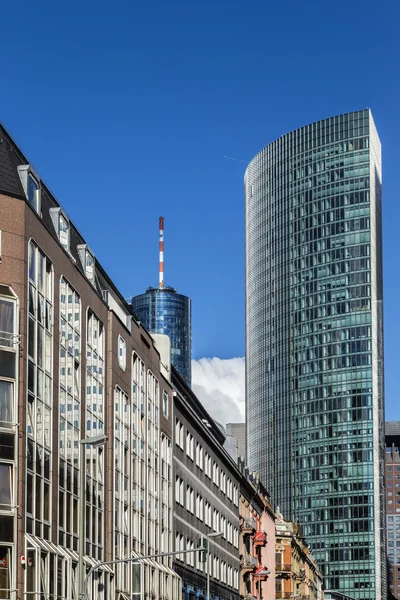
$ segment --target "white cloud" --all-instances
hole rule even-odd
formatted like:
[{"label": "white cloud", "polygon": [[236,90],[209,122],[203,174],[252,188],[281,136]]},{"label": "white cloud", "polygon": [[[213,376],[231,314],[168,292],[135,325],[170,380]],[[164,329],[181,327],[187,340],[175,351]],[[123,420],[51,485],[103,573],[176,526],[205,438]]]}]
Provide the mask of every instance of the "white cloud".
[{"label": "white cloud", "polygon": [[215,358],[203,358],[192,361],[192,387],[194,392],[210,414],[215,420],[224,425],[230,422],[244,422],[245,418],[245,359],[241,357],[226,359]]}]

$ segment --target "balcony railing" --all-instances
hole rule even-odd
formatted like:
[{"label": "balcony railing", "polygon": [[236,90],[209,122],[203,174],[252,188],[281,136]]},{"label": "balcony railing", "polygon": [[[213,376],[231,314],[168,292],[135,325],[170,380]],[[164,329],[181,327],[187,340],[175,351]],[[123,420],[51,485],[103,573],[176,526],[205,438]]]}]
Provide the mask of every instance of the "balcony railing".
[{"label": "balcony railing", "polygon": [[288,573],[286,572],[291,572],[292,568],[291,564],[281,564],[277,563],[275,568],[276,572],[280,573],[281,572]]},{"label": "balcony railing", "polygon": [[255,522],[254,518],[250,517],[245,519],[244,519],[242,523],[241,524],[241,530],[243,534],[249,533],[251,534],[255,531],[256,527],[255,526]]},{"label": "balcony railing", "polygon": [[257,565],[257,558],[250,555],[247,555],[242,558],[241,563],[241,569],[246,571],[250,571],[255,570],[255,569]]},{"label": "balcony railing", "polygon": [[281,591],[282,592],[276,591],[275,594],[275,598],[278,600],[286,599],[290,599],[293,598],[293,594],[291,592],[287,592]]},{"label": "balcony railing", "polygon": [[254,533],[254,537],[253,540],[255,545],[260,545],[262,546],[266,544],[267,542],[267,536],[266,532],[262,531],[261,531]]}]

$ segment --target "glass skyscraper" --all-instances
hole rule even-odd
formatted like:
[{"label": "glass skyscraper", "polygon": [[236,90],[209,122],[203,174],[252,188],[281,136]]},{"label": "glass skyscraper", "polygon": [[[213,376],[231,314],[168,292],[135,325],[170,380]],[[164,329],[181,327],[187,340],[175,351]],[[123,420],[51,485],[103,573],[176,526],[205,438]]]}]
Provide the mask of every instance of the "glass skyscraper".
[{"label": "glass skyscraper", "polygon": [[250,468],[257,471],[286,517],[299,521],[325,576],[326,587],[359,599],[381,600],[386,594],[384,495],[384,426],[382,300],[381,183],[381,148],[371,111],[362,110],[317,122],[287,134],[264,148],[250,163],[245,174],[246,232],[246,391],[247,455]]},{"label": "glass skyscraper", "polygon": [[149,332],[168,335],[171,341],[171,362],[190,387],[191,385],[191,302],[189,297],[179,294],[171,287],[161,287],[155,288],[149,287],[145,293],[132,298],[132,309]]}]

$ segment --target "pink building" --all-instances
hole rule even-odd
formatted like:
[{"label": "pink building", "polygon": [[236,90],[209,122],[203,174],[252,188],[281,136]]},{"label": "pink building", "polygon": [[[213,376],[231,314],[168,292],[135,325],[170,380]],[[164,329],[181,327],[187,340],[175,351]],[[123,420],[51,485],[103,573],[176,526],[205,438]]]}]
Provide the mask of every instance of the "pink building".
[{"label": "pink building", "polygon": [[268,493],[256,477],[250,474],[247,468],[242,468],[243,477],[241,483],[239,508],[241,536],[239,542],[239,550],[241,561],[241,568],[239,588],[241,598],[252,600],[270,599],[275,597],[275,516],[268,499]]}]

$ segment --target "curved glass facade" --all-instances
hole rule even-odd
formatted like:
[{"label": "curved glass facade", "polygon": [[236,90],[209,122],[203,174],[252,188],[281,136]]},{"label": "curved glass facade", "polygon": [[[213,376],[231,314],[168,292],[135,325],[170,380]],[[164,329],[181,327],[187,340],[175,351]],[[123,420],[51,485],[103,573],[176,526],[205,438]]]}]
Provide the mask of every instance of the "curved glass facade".
[{"label": "curved glass facade", "polygon": [[190,387],[191,385],[191,302],[189,297],[179,294],[172,288],[167,287],[165,288],[150,288],[143,294],[137,296],[132,299],[132,307],[134,311],[149,332],[168,335],[171,341],[171,362]]},{"label": "curved glass facade", "polygon": [[384,463],[381,214],[381,166],[380,143],[370,110],[364,110],[320,121],[285,135],[262,150],[250,163],[245,173],[246,228],[246,396],[247,453],[250,469],[258,472],[286,516],[299,522],[325,576],[326,587],[360,599],[381,599],[386,593],[383,485]]}]

